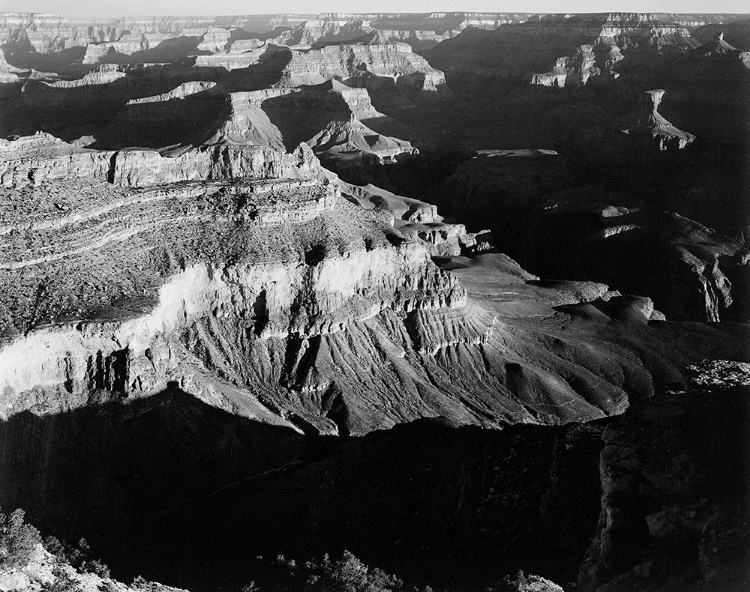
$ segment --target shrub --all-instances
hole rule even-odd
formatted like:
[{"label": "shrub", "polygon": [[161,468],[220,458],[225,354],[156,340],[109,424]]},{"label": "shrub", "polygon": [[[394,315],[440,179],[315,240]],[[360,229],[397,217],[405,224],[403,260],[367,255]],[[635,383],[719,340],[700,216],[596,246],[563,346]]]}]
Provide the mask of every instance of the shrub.
[{"label": "shrub", "polygon": [[308,564],[311,569],[320,573],[308,577],[308,588],[318,592],[390,592],[403,586],[403,582],[397,576],[389,575],[377,568],[370,568],[351,553],[345,550],[341,559],[332,563],[326,554],[320,564]]},{"label": "shrub", "polygon": [[16,509],[10,515],[6,515],[0,511],[0,568],[13,568],[26,566],[36,546],[41,543],[41,538],[37,529],[30,525],[24,523],[24,510]]},{"label": "shrub", "polygon": [[85,560],[81,565],[80,570],[83,573],[87,573],[94,574],[103,579],[107,579],[110,578],[110,571],[107,565],[96,559]]},{"label": "shrub", "polygon": [[76,548],[67,544],[53,536],[49,536],[44,539],[43,547],[60,562],[69,564],[74,568],[83,573],[90,573],[95,574],[104,579],[110,578],[110,569],[101,560],[90,557],[91,549],[85,539],[80,539]]},{"label": "shrub", "polygon": [[77,581],[72,578],[62,567],[58,566],[52,570],[53,580],[50,582],[42,585],[41,592],[83,592]]},{"label": "shrub", "polygon": [[60,559],[64,557],[64,546],[62,542],[54,536],[50,535],[50,536],[45,537],[42,544],[43,544],[44,549],[54,556]]},{"label": "shrub", "polygon": [[130,588],[145,592],[163,592],[168,589],[159,583],[147,580],[141,576],[137,576],[133,581]]}]

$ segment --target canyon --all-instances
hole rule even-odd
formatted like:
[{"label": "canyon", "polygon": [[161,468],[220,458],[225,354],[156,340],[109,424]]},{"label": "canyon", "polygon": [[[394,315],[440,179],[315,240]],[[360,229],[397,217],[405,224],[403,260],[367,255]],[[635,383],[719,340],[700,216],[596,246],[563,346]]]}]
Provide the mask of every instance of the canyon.
[{"label": "canyon", "polygon": [[[748,434],[750,371],[750,55],[748,14],[546,14],[456,12],[76,19],[36,13],[0,13],[0,506],[7,512],[19,506],[40,530],[70,542],[86,537],[117,579],[66,572],[85,589],[239,590],[251,580],[268,589],[318,589],[300,579],[305,561],[347,551],[421,589],[468,590],[744,590],[750,581],[747,569],[750,461],[742,445]],[[39,547],[26,567],[0,568],[2,590],[54,585],[50,552]]]}]

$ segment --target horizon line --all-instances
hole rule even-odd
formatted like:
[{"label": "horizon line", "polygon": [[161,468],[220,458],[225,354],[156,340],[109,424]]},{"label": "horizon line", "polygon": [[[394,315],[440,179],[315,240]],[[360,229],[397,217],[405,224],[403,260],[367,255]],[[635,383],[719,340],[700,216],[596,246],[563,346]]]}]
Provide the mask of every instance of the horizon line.
[{"label": "horizon line", "polygon": [[638,10],[577,11],[548,12],[515,10],[503,11],[461,10],[439,10],[422,12],[398,11],[367,11],[363,12],[349,11],[329,11],[305,13],[301,12],[265,12],[194,14],[185,13],[161,14],[113,15],[115,16],[96,15],[86,16],[82,15],[72,16],[59,12],[0,10],[0,15],[14,14],[50,16],[58,16],[68,18],[107,18],[111,19],[126,18],[166,18],[170,17],[179,18],[199,18],[245,16],[310,16],[333,15],[415,15],[448,14],[479,14],[494,15],[517,14],[540,15],[592,15],[615,14],[646,14],[669,15],[701,15],[708,14],[745,15],[750,16],[750,12],[739,12],[708,10],[696,12]]}]

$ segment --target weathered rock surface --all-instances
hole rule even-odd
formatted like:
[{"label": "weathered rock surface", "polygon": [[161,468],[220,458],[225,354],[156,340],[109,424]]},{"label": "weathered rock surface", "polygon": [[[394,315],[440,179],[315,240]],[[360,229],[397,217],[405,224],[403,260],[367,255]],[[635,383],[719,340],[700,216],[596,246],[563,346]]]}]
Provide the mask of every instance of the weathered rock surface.
[{"label": "weathered rock surface", "polygon": [[[526,282],[520,269],[497,279],[514,287],[489,289],[506,295],[475,306],[453,275],[441,272],[430,263],[427,250],[389,226],[394,215],[372,214],[341,201],[338,186],[321,169],[307,147],[286,156],[267,147],[230,145],[187,149],[171,156],[147,151],[95,152],[38,137],[5,143],[6,154],[16,155],[5,163],[5,280],[3,373],[4,410],[8,415],[39,404],[52,410],[83,404],[92,388],[143,396],[163,389],[172,380],[205,392],[205,373],[243,388],[259,389],[260,398],[305,429],[359,433],[423,415],[446,414],[470,423],[568,420],[578,417],[599,417],[624,409],[628,394],[648,396],[652,380],[639,361],[620,351],[616,334],[600,353],[620,360],[626,373],[602,371],[598,354],[577,355],[578,338],[560,347],[568,353],[538,369],[532,359],[546,348],[534,328],[524,338],[505,342],[506,328],[496,316],[556,318],[555,306],[594,301],[608,294],[606,287],[565,289]],[[357,366],[331,374],[344,360],[385,355],[394,370],[377,375]],[[444,383],[453,347],[468,371],[459,390]],[[73,200],[55,181],[63,176],[73,186],[72,173],[89,186]],[[679,379],[680,352],[653,379],[669,382]],[[396,405],[385,404],[395,387],[394,379],[411,394]],[[509,388],[532,398],[522,404],[496,394]],[[507,355],[521,363],[512,380],[505,369]],[[572,383],[556,373],[580,375]],[[649,320],[649,312],[637,318],[636,327]],[[196,362],[204,371],[184,370]],[[171,228],[172,238],[164,242],[165,228]],[[417,238],[433,243],[429,233]]]},{"label": "weathered rock surface", "polygon": [[2,49],[0,49],[0,83],[14,83],[21,80],[21,74],[28,74],[28,72],[10,65],[7,61],[4,53]]},{"label": "weathered rock surface", "polygon": [[392,214],[392,225],[403,235],[419,241],[426,246],[433,256],[449,257],[464,254],[472,254],[493,249],[491,234],[487,231],[479,233],[467,233],[464,225],[447,223],[437,212],[436,206],[414,199],[397,195],[372,185],[358,186],[341,182],[342,196],[365,209]]},{"label": "weathered rock surface", "polygon": [[673,149],[682,149],[695,140],[693,135],[677,128],[668,121],[657,111],[665,91],[658,88],[658,90],[650,90],[643,93],[636,108],[625,123],[622,131],[632,137],[636,142],[640,139],[645,139],[644,145],[647,149],[652,146],[661,151]]},{"label": "weathered rock surface", "polygon": [[[695,29],[737,17],[694,15],[521,15],[437,13],[246,17],[151,18],[74,21],[43,14],[0,17],[0,63],[1,135],[22,135],[0,144],[0,505],[26,505],[45,524],[75,537],[92,532],[125,566],[140,552],[155,571],[205,565],[195,541],[219,555],[291,552],[298,558],[351,548],[366,560],[427,583],[463,585],[466,565],[480,588],[519,568],[541,574],[515,583],[546,588],[573,581],[599,512],[596,467],[599,430],[616,415],[636,419],[655,393],[683,388],[695,373],[686,366],[707,357],[711,388],[742,379],[748,339],[747,315],[749,254],[742,241],[747,110],[747,55],[721,38],[701,39]],[[622,491],[605,479],[605,510],[614,520],[598,532],[583,582],[606,588],[671,585],[732,582],[735,515],[709,526],[695,555],[695,519],[727,507],[710,500],[696,510],[670,489],[663,504],[651,488]],[[643,534],[643,507],[650,555],[642,560],[628,540],[628,528]],[[632,515],[617,504],[626,493],[647,500]]]},{"label": "weathered rock surface", "polygon": [[383,43],[377,38],[354,44],[336,44],[306,51],[291,51],[291,61],[283,68],[280,86],[294,86],[319,84],[334,79],[345,81],[350,86],[382,87],[389,78],[390,83],[419,90],[434,91],[442,87],[446,83],[443,73],[431,67],[424,58],[412,52],[411,47],[404,43]]},{"label": "weathered rock surface", "polygon": [[94,573],[82,573],[75,569],[68,563],[60,561],[38,544],[32,552],[29,560],[25,565],[15,568],[0,568],[0,588],[5,592],[43,592],[50,589],[74,589],[81,592],[97,592],[103,589],[113,592],[137,592],[146,589],[150,592],[187,592],[187,591],[153,582],[144,581],[139,585],[135,583],[129,586],[109,577],[102,577]]},{"label": "weathered rock surface", "polygon": [[206,146],[180,149],[173,153],[163,155],[156,151],[136,150],[114,151],[98,151],[79,148],[61,141],[47,134],[40,134],[11,141],[0,141],[0,152],[3,158],[0,168],[0,182],[5,188],[19,189],[29,185],[39,185],[45,181],[85,179],[128,187],[145,187],[178,182],[237,178],[262,179],[295,178],[319,171],[319,164],[307,146],[301,146],[294,154],[283,154],[262,145],[244,146]]},{"label": "weathered rock surface", "polygon": [[[670,319],[710,321],[747,319],[748,251],[744,245],[684,216],[661,210],[657,194],[650,203],[635,199],[624,192],[609,192],[587,188],[575,188],[575,177],[562,158],[552,151],[486,151],[461,163],[434,200],[445,214],[464,223],[470,230],[489,227],[500,249],[521,261],[525,267],[544,277],[556,276],[602,281],[625,293],[647,295],[654,299],[656,307]],[[647,134],[647,142],[638,149],[640,154],[661,154]],[[677,134],[674,141],[676,146],[682,136]],[[669,206],[679,207],[678,199]]]},{"label": "weathered rock surface", "polygon": [[580,585],[583,590],[613,591],[629,589],[650,590],[744,590],[750,582],[747,559],[750,550],[748,500],[747,491],[750,484],[750,460],[745,446],[737,447],[737,443],[747,441],[750,429],[750,407],[747,402],[750,378],[746,364],[711,362],[694,367],[688,391],[661,395],[633,406],[621,417],[606,428],[604,434],[605,447],[601,455],[602,511],[597,534],[581,572]]},{"label": "weathered rock surface", "polygon": [[713,15],[679,15],[623,13],[602,13],[598,14],[560,14],[534,15],[523,23],[502,25],[493,31],[468,29],[455,38],[425,52],[431,64],[447,73],[450,82],[460,86],[468,83],[472,88],[489,83],[521,83],[554,87],[579,86],[592,83],[610,83],[619,76],[619,71],[632,63],[650,67],[643,60],[652,60],[652,68],[665,59],[678,57],[683,53],[700,45],[689,32],[713,19]]},{"label": "weathered rock surface", "polygon": [[409,142],[378,134],[357,120],[352,116],[349,121],[334,121],[328,124],[325,129],[311,138],[307,143],[324,163],[329,160],[337,160],[339,167],[344,166],[356,167],[362,165],[395,163],[398,158],[418,154],[418,150],[412,146]]}]

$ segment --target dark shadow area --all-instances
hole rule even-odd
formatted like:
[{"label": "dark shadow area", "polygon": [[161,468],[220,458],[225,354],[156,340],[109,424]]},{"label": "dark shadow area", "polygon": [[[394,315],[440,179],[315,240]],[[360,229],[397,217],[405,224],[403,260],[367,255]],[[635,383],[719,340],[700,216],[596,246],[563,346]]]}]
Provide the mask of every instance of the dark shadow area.
[{"label": "dark shadow area", "polygon": [[[0,504],[5,508],[24,507],[28,520],[45,532],[74,542],[84,536],[118,578],[128,581],[137,575],[202,592],[224,585],[237,589],[259,575],[247,572],[254,557],[284,555],[302,560],[348,549],[368,563],[393,571],[412,581],[439,584],[485,585],[493,578],[521,567],[560,581],[571,581],[596,524],[599,508],[597,466],[602,424],[550,427],[516,426],[500,431],[453,427],[436,420],[422,420],[357,439],[309,436],[221,411],[172,386],[164,392],[142,400],[117,400],[47,417],[23,412],[0,425]],[[331,415],[345,413],[331,393]]]},{"label": "dark shadow area", "polygon": [[86,51],[86,47],[73,47],[49,54],[41,54],[34,51],[30,44],[19,42],[2,44],[8,63],[18,68],[31,69],[41,72],[54,72],[64,76],[70,76],[81,75],[96,66],[90,65],[81,64]]},{"label": "dark shadow area", "polygon": [[118,112],[111,122],[97,137],[97,141],[88,147],[99,149],[114,149],[131,146],[158,148],[187,142],[201,136],[211,122],[215,122],[225,108],[226,96],[210,88],[209,90],[191,94],[183,98],[175,98],[163,101],[127,104]]},{"label": "dark shadow area", "polygon": [[[562,428],[511,426],[503,432],[445,425],[439,420],[421,420],[354,440],[322,463],[311,465],[261,488],[249,487],[223,503],[229,510],[221,526],[223,537],[240,542],[236,547],[266,555],[279,552],[300,559],[348,549],[367,563],[395,572],[414,584],[483,586],[503,573],[523,568],[558,581],[572,581],[596,523],[599,511],[597,465],[602,424],[579,425]],[[236,527],[241,524],[253,524],[252,532]]]},{"label": "dark shadow area", "polygon": [[[0,137],[11,135],[29,135],[39,131],[45,131],[64,140],[71,141],[85,135],[98,136],[105,133],[105,128],[112,123],[130,100],[163,94],[187,82],[202,81],[221,83],[226,92],[258,90],[268,87],[277,81],[291,54],[283,51],[273,51],[261,57],[261,62],[247,68],[228,71],[223,68],[194,67],[189,60],[166,65],[144,65],[124,66],[128,76],[109,82],[68,87],[60,86],[56,87],[37,81],[22,84],[2,85],[10,88],[1,90],[4,100],[0,121]],[[170,140],[181,135],[185,129],[165,130],[143,139],[145,145],[153,145],[160,135],[168,134]],[[201,118],[190,123],[185,140],[192,139],[189,134],[210,122]]]},{"label": "dark shadow area", "polygon": [[158,570],[161,561],[170,562],[184,553],[207,552],[200,542],[202,533],[212,528],[206,514],[194,511],[207,499],[235,482],[250,479],[305,459],[306,438],[296,431],[235,415],[211,406],[173,386],[163,392],[144,399],[132,400],[101,396],[106,402],[59,414],[40,417],[26,411],[0,424],[0,505],[4,508],[24,507],[28,518],[43,531],[73,542],[84,536],[116,571],[139,570],[131,561],[133,554],[147,556],[152,569]]}]

